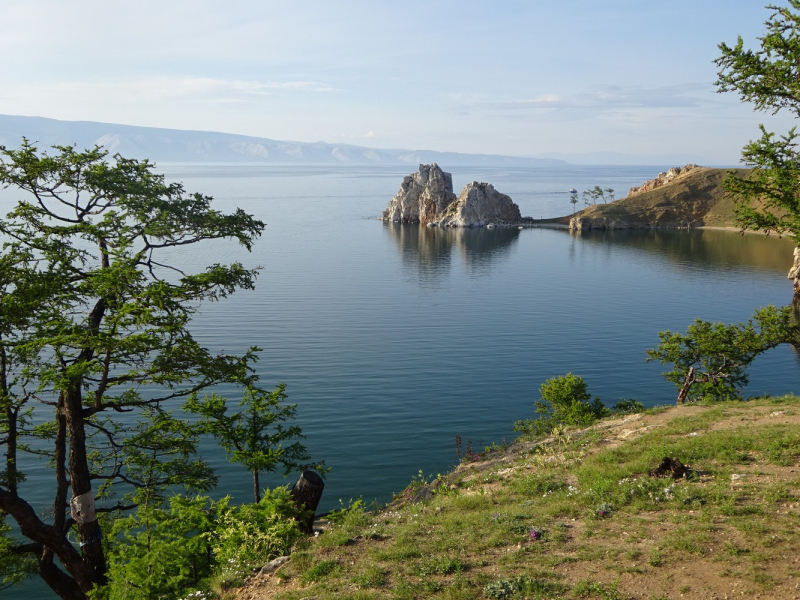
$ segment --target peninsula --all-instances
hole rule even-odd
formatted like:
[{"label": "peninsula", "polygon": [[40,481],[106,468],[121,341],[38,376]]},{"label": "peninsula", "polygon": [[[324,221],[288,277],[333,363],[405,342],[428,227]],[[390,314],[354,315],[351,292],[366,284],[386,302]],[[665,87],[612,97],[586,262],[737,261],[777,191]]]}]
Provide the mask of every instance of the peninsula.
[{"label": "peninsula", "polygon": [[631,189],[626,197],[610,203],[592,205],[571,216],[565,216],[558,220],[574,231],[627,229],[710,227],[735,227],[734,202],[725,196],[722,182],[729,172],[746,173],[746,169],[726,169],[702,167],[695,165],[687,165],[682,168],[674,167],[639,186]]}]

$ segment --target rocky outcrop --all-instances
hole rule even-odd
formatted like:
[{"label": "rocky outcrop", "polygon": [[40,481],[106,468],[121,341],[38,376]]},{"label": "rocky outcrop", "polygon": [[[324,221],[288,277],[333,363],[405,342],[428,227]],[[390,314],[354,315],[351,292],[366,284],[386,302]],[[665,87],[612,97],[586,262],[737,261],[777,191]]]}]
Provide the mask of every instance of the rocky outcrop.
[{"label": "rocky outcrop", "polygon": [[633,221],[612,218],[575,216],[570,219],[569,225],[569,229],[575,231],[606,230],[641,229],[672,229],[697,227],[703,225],[703,221],[655,221],[651,222]]},{"label": "rocky outcrop", "polygon": [[443,172],[437,164],[420,165],[418,172],[405,177],[397,194],[392,198],[382,216],[382,220],[401,223],[418,223],[431,226],[438,225],[444,227],[465,227],[519,224],[522,220],[519,208],[508,196],[497,191],[491,184],[480,182],[472,182],[464,188],[457,198],[453,192],[451,173]]},{"label": "rocky outcrop", "polygon": [[397,194],[392,198],[382,216],[382,220],[394,222],[427,224],[436,220],[438,215],[443,214],[456,199],[453,189],[451,174],[443,171],[436,163],[428,165],[420,165],[418,172],[405,177]]},{"label": "rocky outcrop", "polygon": [[656,178],[647,181],[640,186],[630,188],[628,197],[641,193],[654,190],[670,183],[678,177],[687,175],[692,171],[700,167],[694,164],[688,164],[682,168],[678,167],[672,167],[666,172],[659,173]]},{"label": "rocky outcrop", "polygon": [[454,203],[449,206],[447,210],[438,221],[438,225],[444,227],[466,227],[494,225],[507,225],[518,224],[522,218],[519,208],[510,197],[497,191],[491,184],[473,181],[465,186]]}]

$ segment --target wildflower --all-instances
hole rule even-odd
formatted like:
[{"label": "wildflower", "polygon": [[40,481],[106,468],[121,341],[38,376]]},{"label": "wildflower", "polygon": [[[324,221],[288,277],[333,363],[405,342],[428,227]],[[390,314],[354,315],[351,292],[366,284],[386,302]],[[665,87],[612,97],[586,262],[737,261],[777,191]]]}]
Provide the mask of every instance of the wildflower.
[{"label": "wildflower", "polygon": [[597,508],[596,512],[597,516],[603,518],[609,516],[613,510],[611,505],[607,503],[603,503]]},{"label": "wildflower", "polygon": [[542,535],[542,532],[534,528],[532,528],[530,532],[529,536],[531,540],[537,540],[541,539]]}]

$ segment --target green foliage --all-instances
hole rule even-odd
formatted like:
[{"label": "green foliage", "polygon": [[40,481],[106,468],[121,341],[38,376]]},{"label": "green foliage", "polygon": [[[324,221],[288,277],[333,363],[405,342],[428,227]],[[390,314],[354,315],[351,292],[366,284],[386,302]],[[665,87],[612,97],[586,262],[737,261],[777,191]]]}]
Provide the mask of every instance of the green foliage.
[{"label": "green foliage", "polygon": [[604,189],[599,186],[594,186],[594,187],[582,193],[585,205],[594,204],[601,200],[605,203],[608,201],[613,202],[614,200],[614,190],[611,188]]},{"label": "green foliage", "polygon": [[167,509],[141,507],[134,514],[114,521],[111,533],[114,542],[107,545],[109,562],[108,585],[98,588],[93,597],[108,600],[167,598],[180,597],[189,591],[201,587],[203,581],[213,573],[215,564],[211,543],[205,535],[215,530],[217,521],[226,507],[226,500],[216,503],[205,497],[188,498],[177,496],[170,499]]},{"label": "green foliage", "polygon": [[[786,7],[768,6],[772,12],[765,24],[764,35],[758,38],[758,50],[745,49],[741,35],[733,47],[722,42],[719,46],[721,56],[715,61],[719,69],[716,85],[719,92],[737,92],[743,102],[752,103],[756,110],[777,113],[785,109],[800,117],[800,1],[788,0]],[[738,200],[737,220],[742,228],[788,235],[800,245],[800,163],[797,148],[797,134],[794,127],[785,136],[778,136],[768,131],[761,125],[761,138],[749,143],[743,150],[742,161],[755,168],[748,177],[729,176],[725,184],[726,190]],[[796,300],[800,290],[795,284]]]},{"label": "green foliage", "polygon": [[[520,576],[512,578],[504,578],[493,581],[485,585],[483,589],[484,596],[488,598],[501,600],[516,597],[548,598],[559,597],[566,591],[566,585],[534,579],[530,577]],[[518,596],[523,593],[525,596]]]},{"label": "green foliage", "polygon": [[[0,223],[0,414],[0,515],[11,518],[25,535],[13,539],[4,519],[0,532],[0,578],[6,583],[18,581],[38,555],[37,569],[60,587],[60,594],[78,598],[104,583],[107,561],[116,586],[135,581],[125,593],[114,588],[119,597],[157,597],[201,580],[214,560],[205,536],[226,518],[242,553],[253,552],[240,520],[252,525],[267,549],[277,547],[261,534],[268,529],[282,539],[288,534],[266,517],[234,512],[212,513],[221,507],[174,500],[164,509],[165,494],[182,489],[194,493],[207,491],[217,483],[213,469],[196,455],[196,447],[208,424],[175,413],[181,401],[223,384],[244,389],[241,415],[229,416],[223,399],[214,396],[216,413],[237,425],[218,437],[234,459],[257,471],[305,457],[297,427],[282,427],[295,408],[283,405],[283,387],[271,392],[260,389],[253,368],[257,347],[240,356],[213,353],[191,337],[190,321],[203,302],[219,300],[240,289],[253,289],[258,271],[239,264],[212,264],[191,273],[174,250],[213,240],[236,240],[249,251],[265,225],[239,209],[225,215],[212,207],[212,199],[166,182],[150,162],[113,157],[100,148],[80,152],[69,146],[57,146],[50,155],[24,140],[19,150],[0,147],[0,185],[20,193],[19,201]],[[99,520],[74,524],[68,507],[72,497],[95,497]],[[33,506],[20,485],[31,468],[37,469],[37,495],[50,494]],[[40,516],[46,507],[55,507],[45,522]]]},{"label": "green foliage", "polygon": [[184,597],[191,590],[208,588],[213,577],[240,578],[255,566],[261,566],[276,557],[288,554],[292,545],[301,536],[296,519],[297,514],[284,487],[266,493],[260,504],[229,506],[229,498],[213,501],[206,497],[173,496],[165,508],[140,507],[134,514],[114,521],[112,531],[115,543],[109,543],[109,561],[108,584],[97,589],[92,597],[105,600],[172,598]]},{"label": "green foliage", "polygon": [[632,414],[644,412],[644,405],[639,401],[635,399],[622,399],[613,405],[610,412],[614,415]]},{"label": "green foliage", "polygon": [[271,491],[267,490],[259,503],[242,505],[234,509],[225,510],[218,520],[216,530],[205,535],[211,542],[213,555],[217,564],[244,571],[256,566],[260,566],[279,556],[288,555],[293,544],[301,535],[297,520],[299,513],[292,503],[287,488],[281,487]]},{"label": "green foliage", "polygon": [[362,497],[354,501],[352,499],[347,507],[340,500],[341,508],[328,513],[327,520],[336,525],[348,531],[368,525],[372,519],[368,508]]},{"label": "green foliage", "polygon": [[549,379],[540,386],[541,399],[535,402],[535,412],[539,415],[537,419],[522,421],[515,423],[515,430],[527,433],[539,435],[547,434],[559,425],[587,426],[593,422],[608,415],[609,411],[603,404],[599,398],[592,399],[587,390],[587,386],[582,378],[571,373]]},{"label": "green foliage", "polygon": [[673,369],[662,374],[666,379],[674,383],[679,390],[678,403],[705,399],[719,401],[739,398],[739,392],[748,382],[746,368],[758,355],[783,343],[793,342],[797,335],[797,326],[792,323],[791,309],[768,306],[756,311],[752,319],[744,324],[731,324],[713,323],[698,319],[688,329],[686,335],[667,331],[659,332],[661,342],[658,347],[647,351],[647,362],[656,360],[664,364],[673,364]]},{"label": "green foliage", "polygon": [[183,410],[200,415],[203,430],[213,435],[228,454],[229,459],[241,464],[252,472],[254,484],[254,499],[257,504],[260,500],[260,489],[259,476],[261,472],[274,472],[280,468],[285,476],[294,469],[302,471],[312,467],[324,474],[324,463],[311,464],[311,458],[304,446],[299,440],[302,436],[299,426],[285,426],[286,422],[295,419],[296,405],[283,404],[286,398],[285,384],[281,383],[270,392],[254,386],[245,387],[239,411],[229,415],[227,400],[214,394],[201,400],[194,393],[186,403]]},{"label": "green foliage", "polygon": [[11,533],[11,528],[6,522],[6,515],[0,512],[0,591],[18,585],[36,572],[36,561],[32,555],[16,553],[9,551],[18,543],[16,538]]}]

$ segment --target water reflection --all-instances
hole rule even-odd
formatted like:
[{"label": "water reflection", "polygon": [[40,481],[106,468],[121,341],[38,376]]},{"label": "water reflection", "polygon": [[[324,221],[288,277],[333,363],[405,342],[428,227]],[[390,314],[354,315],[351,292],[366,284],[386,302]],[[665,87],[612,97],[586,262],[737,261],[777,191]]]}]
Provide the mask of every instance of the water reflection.
[{"label": "water reflection", "polygon": [[704,264],[714,264],[729,268],[753,267],[783,273],[787,273],[792,263],[793,244],[789,239],[755,234],[741,235],[733,231],[698,229],[694,230],[593,231],[571,234],[584,243],[597,246],[606,246],[609,250],[622,248],[638,252],[642,251],[668,259],[673,265]]},{"label": "water reflection", "polygon": [[516,228],[498,228],[494,229],[476,228],[446,228],[430,227],[408,224],[384,223],[384,229],[392,240],[397,244],[403,263],[417,272],[421,279],[432,279],[448,272],[454,256],[459,256],[467,269],[479,274],[489,271],[497,260],[506,255],[519,238],[520,231]]}]

